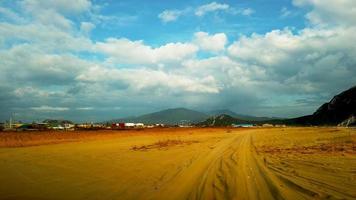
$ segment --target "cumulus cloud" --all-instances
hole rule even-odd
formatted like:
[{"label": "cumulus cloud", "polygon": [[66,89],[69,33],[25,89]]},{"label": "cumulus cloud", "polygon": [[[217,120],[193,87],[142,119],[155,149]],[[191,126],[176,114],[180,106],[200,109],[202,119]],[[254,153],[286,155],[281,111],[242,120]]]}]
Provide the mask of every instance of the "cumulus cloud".
[{"label": "cumulus cloud", "polygon": [[311,11],[305,16],[312,24],[317,25],[327,26],[334,25],[346,25],[344,26],[352,25],[356,25],[356,11],[355,13],[356,7],[356,2],[353,0],[344,0],[340,1],[328,0],[319,1],[315,0],[293,0],[293,5],[300,7],[310,7]]},{"label": "cumulus cloud", "polygon": [[209,33],[203,32],[198,32],[194,34],[195,38],[195,42],[200,48],[200,49],[208,51],[217,52],[224,50],[227,42],[227,36],[223,33],[219,33],[212,35],[207,34]]},{"label": "cumulus cloud", "polygon": [[168,73],[163,71],[147,69],[108,69],[97,66],[91,68],[78,76],[76,80],[92,83],[99,83],[97,82],[106,83],[120,85],[126,85],[128,89],[137,92],[144,92],[145,90],[153,94],[155,92],[160,92],[163,90],[168,93],[180,93],[184,92],[205,93],[219,93],[219,88],[216,83],[214,77],[210,76],[199,78],[195,77],[195,78],[185,75],[181,75],[174,73]]},{"label": "cumulus cloud", "polygon": [[[65,85],[73,83],[75,76],[75,74],[91,65],[87,61],[80,59],[75,56],[69,54],[65,55],[51,54],[45,53],[38,49],[34,48],[27,44],[23,45],[18,45],[6,50],[0,51],[0,58],[1,56],[0,64],[4,77],[2,81],[9,81],[16,80],[17,83],[26,84],[42,85],[43,84],[47,86],[52,85]],[[16,69],[17,73],[14,73],[14,69]]]},{"label": "cumulus cloud", "polygon": [[57,27],[44,25],[45,24],[36,23],[21,25],[6,23],[7,22],[1,23],[0,21],[0,40],[11,43],[12,41],[21,40],[27,43],[32,43],[31,47],[37,47],[38,49],[42,49],[49,52],[57,51],[63,51],[67,52],[74,51],[76,52],[81,51],[87,51],[91,49],[92,42],[87,38],[82,36],[74,35],[68,31],[63,30]]},{"label": "cumulus cloud", "polygon": [[27,11],[35,13],[36,12],[41,12],[45,10],[54,10],[54,11],[66,14],[76,14],[90,10],[90,9],[92,5],[90,1],[91,0],[78,0],[74,3],[70,0],[48,0],[44,1],[38,0],[25,0],[21,2],[22,5]]},{"label": "cumulus cloud", "polygon": [[222,4],[215,2],[211,2],[213,3],[206,4],[198,7],[195,11],[195,15],[199,16],[203,16],[208,13],[211,12],[222,10],[227,10],[231,7],[227,4]]},{"label": "cumulus cloud", "polygon": [[91,8],[91,2],[87,0],[80,0],[75,2],[77,3],[73,3],[68,0],[50,0],[46,1],[36,0],[25,0],[20,2],[20,4],[25,12],[31,15],[35,21],[44,25],[48,25],[52,26],[57,27],[64,30],[69,30],[73,28],[73,22],[64,15],[72,15],[79,14],[84,12],[88,12]]},{"label": "cumulus cloud", "polygon": [[[337,82],[342,87],[347,87],[347,84],[355,80],[356,72],[353,66],[356,61],[354,57],[356,50],[355,46],[347,44],[347,41],[351,41],[354,37],[352,33],[355,31],[355,28],[343,29],[345,28],[337,28],[328,30],[312,29],[305,29],[297,34],[294,34],[288,29],[282,31],[278,30],[272,31],[264,35],[255,34],[250,37],[242,37],[227,49],[231,58],[247,66],[253,66],[263,73],[252,75],[255,79],[275,81],[277,83],[286,83],[292,88],[294,88],[293,92],[308,93],[313,93],[324,91],[329,87]],[[345,77],[346,81],[340,78]]]},{"label": "cumulus cloud", "polygon": [[144,44],[143,41],[132,41],[128,39],[124,38],[109,38],[104,42],[97,42],[96,47],[97,51],[102,52],[109,56],[110,60],[116,63],[131,64],[155,64],[163,62],[170,62],[179,61],[185,58],[194,56],[198,49],[195,45],[187,43],[169,43],[164,45],[157,48],[152,47]]}]

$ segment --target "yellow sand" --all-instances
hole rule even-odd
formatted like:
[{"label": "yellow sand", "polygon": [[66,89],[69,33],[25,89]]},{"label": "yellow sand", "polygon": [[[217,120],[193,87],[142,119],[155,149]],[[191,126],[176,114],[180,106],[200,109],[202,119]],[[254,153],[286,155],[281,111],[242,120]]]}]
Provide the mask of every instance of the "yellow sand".
[{"label": "yellow sand", "polygon": [[68,143],[16,148],[0,148],[0,199],[191,199],[356,199],[356,131],[352,129],[334,128],[272,128],[266,129],[258,128],[250,129],[184,129],[174,130],[174,134],[164,130],[162,134],[133,134],[127,137],[112,137],[93,140],[84,140]]}]

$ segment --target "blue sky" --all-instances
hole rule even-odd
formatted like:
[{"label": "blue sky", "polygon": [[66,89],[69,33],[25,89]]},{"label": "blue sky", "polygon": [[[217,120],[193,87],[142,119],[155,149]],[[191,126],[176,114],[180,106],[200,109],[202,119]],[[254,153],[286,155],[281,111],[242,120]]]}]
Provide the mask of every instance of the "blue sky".
[{"label": "blue sky", "polygon": [[[202,17],[198,17],[194,14],[194,10],[200,6],[212,3],[212,1],[135,1],[125,2],[109,1],[102,7],[101,12],[106,15],[117,16],[122,22],[112,26],[105,25],[99,26],[92,32],[92,39],[97,40],[101,40],[107,37],[125,37],[134,40],[142,40],[154,46],[162,45],[168,42],[183,41],[190,41],[194,33],[198,31],[215,32],[224,32],[232,39],[238,38],[241,34],[264,33],[274,29],[282,29],[287,26],[293,28],[300,29],[306,26],[303,14],[305,9],[298,9],[294,8],[290,1],[228,1],[218,2],[229,6],[231,10],[236,9],[236,10],[251,9],[253,13],[248,15],[236,14],[219,10],[208,14]],[[157,19],[157,15],[166,10],[178,10],[187,12],[172,22],[163,22]],[[287,8],[289,12],[294,12],[293,17],[281,17],[283,8]]]},{"label": "blue sky", "polygon": [[2,0],[0,4],[0,91],[0,121],[6,120],[12,115],[18,119],[29,121],[50,118],[63,118],[78,121],[98,121],[145,113],[173,107],[185,107],[202,111],[218,109],[229,109],[238,113],[263,116],[293,117],[312,113],[317,107],[338,93],[356,84],[356,12],[356,3],[351,0],[337,1],[289,0],[189,1],[145,1],[141,0],[125,1],[80,0],[74,3],[68,0]]}]

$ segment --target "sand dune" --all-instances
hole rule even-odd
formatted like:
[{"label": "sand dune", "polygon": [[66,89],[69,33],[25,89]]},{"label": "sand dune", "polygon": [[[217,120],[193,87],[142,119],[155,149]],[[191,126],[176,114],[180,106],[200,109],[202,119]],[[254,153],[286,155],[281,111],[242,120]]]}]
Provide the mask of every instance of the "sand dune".
[{"label": "sand dune", "polygon": [[353,129],[320,128],[283,128],[256,129],[180,129],[150,130],[138,133],[128,132],[103,136],[99,138],[86,140],[84,136],[74,142],[15,148],[0,148],[0,199],[356,199],[356,135]]}]

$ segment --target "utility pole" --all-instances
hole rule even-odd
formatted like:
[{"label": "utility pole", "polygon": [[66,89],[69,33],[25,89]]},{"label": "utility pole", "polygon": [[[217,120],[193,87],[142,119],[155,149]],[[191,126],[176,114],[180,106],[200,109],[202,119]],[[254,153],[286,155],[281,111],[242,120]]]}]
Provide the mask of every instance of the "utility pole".
[{"label": "utility pole", "polygon": [[12,114],[11,114],[9,122],[9,128],[12,129]]}]

